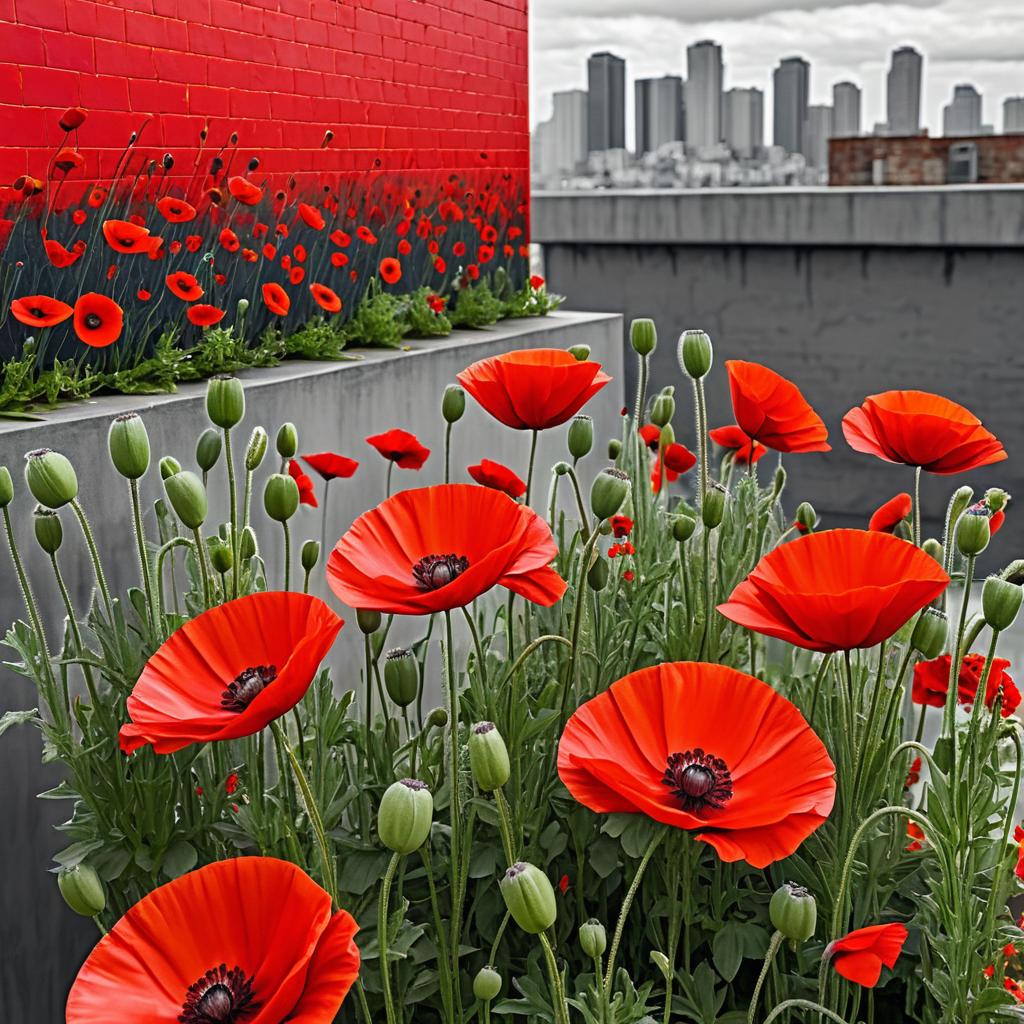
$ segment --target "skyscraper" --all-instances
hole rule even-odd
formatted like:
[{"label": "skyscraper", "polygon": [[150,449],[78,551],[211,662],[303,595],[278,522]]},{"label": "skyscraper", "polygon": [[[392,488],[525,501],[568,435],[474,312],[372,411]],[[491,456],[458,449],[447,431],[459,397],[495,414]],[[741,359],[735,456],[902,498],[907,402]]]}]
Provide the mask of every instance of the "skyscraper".
[{"label": "skyscraper", "polygon": [[625,148],[625,60],[608,52],[591,54],[588,60],[588,112],[587,121],[588,151],[593,152]]},{"label": "skyscraper", "polygon": [[809,105],[807,112],[807,118],[804,131],[804,148],[803,153],[809,166],[821,171],[828,171],[828,140],[833,134],[833,108],[828,105]]},{"label": "skyscraper", "polygon": [[915,135],[921,132],[920,112],[921,102],[922,58],[920,53],[912,47],[904,46],[893,51],[890,68],[887,74],[887,117],[888,133],[892,135]]},{"label": "skyscraper", "polygon": [[980,134],[982,129],[982,97],[972,84],[959,84],[954,86],[952,101],[943,108],[943,136],[963,136]]},{"label": "skyscraper", "polygon": [[553,132],[554,162],[559,172],[566,173],[572,172],[587,158],[587,108],[588,96],[586,90],[576,89],[556,92],[553,95]]},{"label": "skyscraper", "polygon": [[727,144],[738,158],[747,159],[754,157],[764,144],[763,107],[763,92],[756,88],[732,88],[725,93],[723,111],[724,137]]},{"label": "skyscraper", "polygon": [[1005,98],[1003,105],[1003,133],[1015,133],[1024,132],[1024,96]]},{"label": "skyscraper", "polygon": [[635,83],[635,129],[636,151],[638,155],[654,151],[667,142],[683,140],[683,82],[682,77],[667,75],[660,78],[638,79]]},{"label": "skyscraper", "polygon": [[788,153],[800,153],[804,151],[803,141],[808,108],[810,66],[808,62],[799,56],[783,59],[773,73],[774,110],[773,123],[773,143],[781,147]]},{"label": "skyscraper", "polygon": [[832,131],[833,137],[855,137],[861,134],[861,89],[853,83],[848,81],[834,83],[832,91],[833,101],[833,122]]},{"label": "skyscraper", "polygon": [[722,93],[723,71],[721,46],[710,40],[701,40],[687,47],[686,120],[686,143],[696,147],[713,147],[722,141]]}]

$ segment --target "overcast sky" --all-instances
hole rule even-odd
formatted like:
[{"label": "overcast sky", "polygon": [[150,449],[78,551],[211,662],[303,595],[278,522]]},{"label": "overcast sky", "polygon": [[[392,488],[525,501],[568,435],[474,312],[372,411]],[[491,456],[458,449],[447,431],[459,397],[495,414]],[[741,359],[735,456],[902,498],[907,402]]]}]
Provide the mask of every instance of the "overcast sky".
[{"label": "overcast sky", "polygon": [[941,111],[957,82],[972,82],[983,94],[983,119],[1001,131],[1003,97],[1024,94],[1024,0],[903,0],[896,2],[860,2],[856,0],[531,0],[532,80],[531,112],[534,123],[549,116],[552,91],[586,86],[586,57],[596,50],[608,49],[627,60],[627,107],[631,115],[633,78],[685,73],[685,46],[706,37],[722,44],[726,86],[756,86],[765,91],[766,141],[771,135],[771,71],[782,56],[801,55],[811,62],[811,103],[831,102],[831,84],[847,78],[862,86],[864,130],[885,119],[885,73],[892,48],[912,44],[924,54],[922,119],[935,135],[941,133]]}]

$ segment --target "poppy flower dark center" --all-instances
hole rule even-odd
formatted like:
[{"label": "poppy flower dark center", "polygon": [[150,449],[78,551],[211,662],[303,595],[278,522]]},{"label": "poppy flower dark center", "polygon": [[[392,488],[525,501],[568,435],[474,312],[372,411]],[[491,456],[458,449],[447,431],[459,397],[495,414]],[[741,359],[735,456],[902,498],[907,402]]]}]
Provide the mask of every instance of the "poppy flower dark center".
[{"label": "poppy flower dark center", "polygon": [[94,313],[89,313],[84,319],[85,326],[90,329],[98,329],[102,324],[102,320],[100,316]]},{"label": "poppy flower dark center", "polygon": [[276,666],[270,666],[253,666],[242,671],[221,695],[221,706],[226,710],[243,712],[249,705],[277,676]]},{"label": "poppy flower dark center", "polygon": [[246,977],[246,972],[238,966],[228,970],[225,963],[212,968],[189,987],[178,1021],[182,1024],[239,1024],[259,1009],[259,1003],[254,1001],[253,985],[254,977]]},{"label": "poppy flower dark center", "polygon": [[33,307],[29,311],[32,316],[36,318],[41,319],[45,317],[46,315],[45,311],[41,308],[37,307]]},{"label": "poppy flower dark center", "polygon": [[432,554],[421,558],[412,568],[412,573],[418,585],[427,590],[436,590],[446,586],[469,568],[469,562],[466,557],[453,554],[439,555]]},{"label": "poppy flower dark center", "polygon": [[698,812],[706,808],[722,809],[733,794],[731,775],[724,760],[713,755],[705,753],[700,747],[680,753],[678,752],[669,755],[662,783],[670,788],[684,810],[691,813]]}]

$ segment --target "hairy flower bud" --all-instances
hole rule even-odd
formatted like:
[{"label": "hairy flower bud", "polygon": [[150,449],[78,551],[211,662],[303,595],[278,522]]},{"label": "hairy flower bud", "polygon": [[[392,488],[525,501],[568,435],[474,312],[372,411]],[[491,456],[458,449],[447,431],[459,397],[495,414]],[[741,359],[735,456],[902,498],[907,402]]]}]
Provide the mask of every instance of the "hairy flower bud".
[{"label": "hairy flower bud", "polygon": [[583,344],[569,346],[568,351],[576,361],[583,362],[589,359],[591,352],[590,346]]},{"label": "hairy flower bud", "polygon": [[294,478],[289,475],[277,473],[270,476],[266,482],[263,495],[265,511],[270,518],[278,522],[285,523],[294,515],[298,508],[300,497],[298,486]]},{"label": "hairy flower bud", "polygon": [[923,551],[942,566],[945,553],[942,545],[936,538],[926,538],[921,546]]},{"label": "hairy flower bud", "polygon": [[57,509],[76,499],[78,492],[78,482],[73,466],[67,458],[58,452],[43,448],[32,451],[26,455],[25,478],[30,491],[37,502],[49,508]]},{"label": "hairy flower bud", "polygon": [[247,526],[239,533],[239,559],[243,562],[254,557],[257,553],[258,549],[257,541],[255,532],[251,526]]},{"label": "hairy flower bud", "polygon": [[297,430],[294,424],[290,422],[286,422],[280,427],[276,436],[276,450],[282,459],[293,459],[298,451],[298,437]]},{"label": "hairy flower bud", "polygon": [[607,560],[599,556],[595,560],[588,571],[587,580],[589,587],[596,592],[603,591],[608,581],[610,572]]},{"label": "hairy flower bud", "polygon": [[990,576],[985,581],[982,592],[982,605],[985,621],[994,630],[1003,631],[1011,626],[1016,618],[1021,606],[1024,590],[1019,584],[1010,582],[998,576]]},{"label": "hairy flower bud", "polygon": [[243,419],[245,411],[244,391],[241,382],[235,377],[228,375],[217,375],[209,380],[206,398],[207,413],[212,423],[224,429],[229,429],[235,426]]},{"label": "hairy flower bud", "polygon": [[508,911],[521,929],[530,934],[541,934],[555,922],[557,915],[557,906],[553,888],[545,873],[533,864],[518,862],[508,869],[499,884]]},{"label": "hairy flower bud", "polygon": [[63,538],[62,524],[59,515],[56,511],[37,505],[33,512],[33,524],[35,537],[40,547],[49,555],[55,555],[61,546]]},{"label": "hairy flower bud", "polygon": [[196,530],[204,524],[208,511],[208,503],[206,490],[199,478],[190,471],[181,471],[164,479],[164,488],[168,499],[176,514],[186,528]]},{"label": "hairy flower bud", "polygon": [[568,449],[574,459],[580,459],[586,456],[592,450],[594,433],[592,417],[585,414],[579,414],[573,418],[570,424],[567,437]]},{"label": "hairy flower bud", "polygon": [[221,432],[215,428],[211,427],[205,429],[198,439],[195,454],[197,464],[202,472],[207,473],[215,466],[220,456],[223,442]]},{"label": "hairy flower bud", "polygon": [[171,456],[164,456],[160,461],[158,465],[159,471],[162,481],[176,474],[181,472],[182,468],[178,460]]},{"label": "hairy flower bud", "polygon": [[622,444],[619,439],[611,439],[608,443],[608,458],[613,461],[617,459],[621,452]]},{"label": "hairy flower bud", "polygon": [[948,515],[950,523],[955,523],[960,516],[971,503],[973,499],[974,492],[972,488],[964,484],[955,492],[951,498],[948,511]]},{"label": "hairy flower bud", "polygon": [[776,470],[773,481],[773,497],[777,500],[782,493],[786,485],[787,479],[787,472],[784,467],[780,464]]},{"label": "hairy flower bud", "polygon": [[590,494],[591,509],[596,518],[603,521],[609,519],[619,511],[631,493],[631,483],[627,474],[614,468],[606,468],[599,473],[593,482]]},{"label": "hairy flower bud", "polygon": [[403,779],[392,784],[384,793],[380,803],[378,817],[378,834],[382,843],[394,852],[404,855],[412,853],[421,847],[430,833],[433,814],[433,800],[430,791],[425,783],[414,779]]},{"label": "hairy flower bud", "polygon": [[75,913],[88,917],[95,917],[105,909],[106,902],[103,884],[94,868],[83,862],[73,867],[60,870],[57,878],[59,890],[66,903]]},{"label": "hairy flower bud", "polygon": [[493,966],[487,965],[480,969],[474,977],[473,986],[474,996],[483,1003],[488,1003],[492,1001],[500,994],[502,985],[502,976]]},{"label": "hairy flower bud", "polygon": [[812,533],[818,524],[818,518],[815,510],[811,504],[805,501],[798,506],[795,515],[795,521],[804,533]]},{"label": "hairy flower bud", "polygon": [[384,677],[385,689],[393,702],[400,707],[407,707],[416,700],[419,690],[419,676],[418,667],[412,651],[404,648],[395,648],[385,655]]},{"label": "hairy flower bud", "polygon": [[426,725],[431,728],[443,728],[447,725],[449,718],[447,711],[444,708],[436,707],[429,713],[426,721]]},{"label": "hairy flower bud", "polygon": [[320,555],[320,542],[310,539],[303,543],[300,554],[300,562],[303,569],[307,573],[312,571],[318,563]]},{"label": "hairy flower bud", "polygon": [[552,469],[556,476],[564,476],[568,474],[572,468],[568,463],[563,460],[558,462],[553,465]]},{"label": "hairy flower bud", "polygon": [[669,424],[675,412],[674,389],[670,387],[666,387],[657,395],[652,404],[650,417],[652,422],[659,427],[664,427]]},{"label": "hairy flower bud", "polygon": [[356,617],[359,628],[364,635],[371,635],[379,629],[382,621],[380,612],[375,610],[357,610]]},{"label": "hairy flower bud", "polygon": [[147,430],[139,413],[131,412],[116,417],[112,422],[108,434],[108,448],[112,463],[120,474],[128,479],[139,479],[147,472],[150,462],[150,445]]},{"label": "hairy flower bud", "polygon": [[230,545],[221,540],[217,540],[210,547],[210,558],[211,564],[215,572],[222,575],[230,571],[233,565],[233,553]]},{"label": "hairy flower bud", "polygon": [[794,942],[803,942],[809,939],[814,933],[816,925],[816,904],[814,896],[805,888],[794,883],[787,882],[778,888],[771,898],[769,908],[769,917],[774,928],[787,938]]},{"label": "hairy flower bud", "polygon": [[679,543],[683,543],[691,537],[696,529],[696,517],[687,510],[676,515],[672,521],[672,530],[674,539]]},{"label": "hairy flower bud", "polygon": [[655,350],[657,343],[657,335],[656,326],[653,320],[648,318],[638,318],[631,321],[630,328],[630,343],[634,350],[642,357],[648,356]]},{"label": "hairy flower bud", "polygon": [[492,722],[481,722],[471,727],[468,743],[470,766],[478,788],[483,792],[492,792],[505,784],[510,776],[510,764],[508,752],[503,737]]},{"label": "hairy flower bud", "polygon": [[718,528],[724,517],[727,495],[726,489],[719,484],[714,483],[709,486],[701,506],[702,521],[708,529]]},{"label": "hairy flower bud", "polygon": [[0,508],[5,508],[13,501],[14,495],[14,490],[13,481],[9,469],[5,466],[0,466]]},{"label": "hairy flower bud", "polygon": [[991,533],[989,521],[990,514],[987,508],[982,502],[969,507],[961,516],[957,524],[956,533],[956,543],[961,554],[967,557],[976,556],[982,553],[989,544]]},{"label": "hairy flower bud", "polygon": [[578,935],[581,948],[585,955],[592,959],[596,959],[604,954],[607,946],[607,939],[605,927],[599,920],[592,918],[580,925]]},{"label": "hairy flower bud", "polygon": [[939,656],[945,648],[948,636],[948,618],[944,612],[936,608],[928,607],[923,610],[914,626],[911,636],[911,646],[923,655],[926,660],[930,660]]},{"label": "hairy flower bud", "polygon": [[262,426],[257,426],[252,430],[245,454],[245,467],[248,472],[254,472],[262,463],[268,447],[268,436],[266,431]]},{"label": "hairy flower bud", "polygon": [[466,405],[465,390],[457,384],[448,384],[445,389],[442,400],[442,415],[446,423],[453,424],[459,421],[464,414]]},{"label": "hairy flower bud", "polygon": [[682,370],[695,380],[703,378],[710,370],[713,360],[713,349],[710,337],[702,330],[686,330],[681,336],[679,342],[679,360]]},{"label": "hairy flower bud", "polygon": [[1007,505],[1011,497],[1008,492],[999,488],[990,488],[985,493],[984,500],[990,511],[994,513],[1004,509]]}]

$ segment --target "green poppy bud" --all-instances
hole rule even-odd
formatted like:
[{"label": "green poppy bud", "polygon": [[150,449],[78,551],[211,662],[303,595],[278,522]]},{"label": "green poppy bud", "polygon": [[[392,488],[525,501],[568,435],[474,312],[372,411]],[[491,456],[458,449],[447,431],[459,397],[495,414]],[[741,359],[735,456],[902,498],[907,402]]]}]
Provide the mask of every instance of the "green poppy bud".
[{"label": "green poppy bud", "polygon": [[448,384],[445,389],[442,400],[442,415],[447,424],[453,424],[459,421],[464,414],[466,405],[465,390],[457,384]]},{"label": "green poppy bud", "polygon": [[237,314],[239,318],[244,318],[248,310],[250,304],[248,299],[242,298],[237,301],[236,308]]},{"label": "green poppy bud", "polygon": [[120,474],[128,479],[138,479],[145,475],[150,465],[150,445],[147,431],[139,413],[131,412],[116,417],[111,423],[108,435],[108,448],[112,463]]},{"label": "green poppy bud", "polygon": [[357,610],[357,623],[361,631],[366,635],[371,635],[379,629],[381,624],[381,612],[374,610]]},{"label": "green poppy bud", "polygon": [[622,444],[619,439],[611,439],[608,444],[608,458],[613,461],[617,459],[621,452]]},{"label": "green poppy bud", "polygon": [[219,540],[211,545],[210,550],[210,556],[211,564],[215,572],[222,575],[230,571],[233,565],[233,553],[230,545]]},{"label": "green poppy bud", "polygon": [[599,556],[591,566],[588,572],[587,577],[588,584],[593,591],[598,592],[603,591],[608,581],[610,572],[607,560]]},{"label": "green poppy bud", "polygon": [[1001,578],[1013,583],[1024,584],[1024,559],[1014,559],[1000,574]]},{"label": "green poppy bud", "polygon": [[298,437],[297,430],[294,424],[290,422],[286,422],[280,427],[276,436],[276,450],[282,459],[291,459],[295,457],[298,447]]},{"label": "green poppy bud", "polygon": [[553,888],[547,876],[535,865],[519,861],[508,869],[499,884],[508,911],[521,929],[530,934],[541,934],[555,922],[557,915],[557,907]]},{"label": "green poppy bud", "polygon": [[320,543],[311,539],[304,542],[301,549],[300,556],[301,566],[305,572],[311,572],[318,563],[320,555]]},{"label": "green poppy bud", "polygon": [[265,511],[270,518],[278,522],[284,523],[294,515],[298,508],[300,496],[297,482],[289,475],[277,473],[271,475],[266,481],[263,498]]},{"label": "green poppy bud", "polygon": [[564,476],[569,473],[572,467],[566,461],[559,461],[553,465],[552,469],[556,476]]},{"label": "green poppy bud", "polygon": [[607,939],[605,927],[599,920],[592,918],[581,925],[578,932],[580,945],[584,954],[592,959],[596,959],[604,954],[607,946]]},{"label": "green poppy bud", "polygon": [[921,546],[923,551],[942,566],[944,557],[944,552],[942,544],[936,538],[926,538]]},{"label": "green poppy bud", "polygon": [[33,522],[35,537],[40,546],[47,554],[52,555],[58,551],[62,543],[63,533],[61,521],[58,513],[37,504],[33,512]]},{"label": "green poppy bud", "polygon": [[630,328],[630,342],[633,349],[642,357],[648,356],[655,350],[657,342],[657,335],[656,326],[653,320],[648,318],[638,318],[631,321]]},{"label": "green poppy bud", "polygon": [[965,557],[976,556],[982,553],[989,544],[991,534],[989,522],[990,514],[986,506],[980,503],[969,507],[959,519],[956,530],[956,541],[958,549]]},{"label": "green poppy bud", "polygon": [[268,434],[260,425],[252,430],[245,454],[245,467],[248,472],[254,472],[262,462],[268,447]]},{"label": "green poppy bud", "polygon": [[787,481],[787,472],[783,466],[779,465],[776,470],[773,481],[773,494],[776,500],[780,496],[784,489]]},{"label": "green poppy bud", "polygon": [[392,701],[399,707],[407,707],[415,701],[419,692],[419,675],[418,666],[412,651],[404,648],[394,648],[385,655],[384,678],[385,688]]},{"label": "green poppy bud", "polygon": [[658,394],[652,404],[650,417],[652,422],[659,427],[665,427],[671,420],[675,412],[674,389],[667,387]]},{"label": "green poppy bud", "polygon": [[26,454],[25,479],[30,491],[37,502],[49,508],[55,509],[63,506],[74,500],[78,493],[78,481],[73,467],[68,459],[60,453],[42,447]]},{"label": "green poppy bud", "polygon": [[950,523],[955,523],[961,515],[971,503],[973,499],[974,492],[971,487],[964,485],[959,488],[953,495],[950,501],[948,513]]},{"label": "green poppy bud", "polygon": [[196,462],[202,472],[207,473],[215,466],[220,456],[222,448],[222,433],[215,428],[211,427],[203,431],[198,440],[196,450]]},{"label": "green poppy bud", "polygon": [[57,878],[59,890],[66,903],[76,913],[86,917],[95,917],[105,909],[106,902],[103,884],[94,868],[83,862],[73,867],[60,870]]},{"label": "green poppy bud", "polygon": [[990,511],[994,513],[1004,509],[1007,505],[1011,497],[1008,492],[999,488],[990,488],[985,493],[984,500]]},{"label": "green poppy bud", "polygon": [[0,466],[0,508],[6,507],[13,501],[14,495],[14,487],[12,478],[9,469],[5,466]]},{"label": "green poppy bud", "polygon": [[795,517],[795,521],[804,533],[812,533],[818,524],[818,518],[816,512],[813,507],[809,502],[801,502],[796,511]]},{"label": "green poppy bud", "polygon": [[434,709],[428,714],[426,725],[430,728],[443,728],[447,725],[449,718],[447,711],[443,708],[439,707]]},{"label": "green poppy bud", "polygon": [[190,471],[181,471],[164,479],[164,486],[167,497],[176,514],[186,528],[194,530],[202,526],[207,516],[208,506],[206,490],[199,478]]},{"label": "green poppy bud", "polygon": [[631,483],[628,474],[614,468],[606,468],[599,473],[592,484],[590,495],[591,509],[596,518],[602,521],[609,519],[618,512],[631,493]]},{"label": "green poppy bud", "polygon": [[474,996],[483,1003],[488,1003],[494,1000],[500,993],[502,986],[502,976],[492,966],[488,965],[480,969],[474,978],[473,985]]},{"label": "green poppy bud", "polygon": [[982,592],[982,603],[983,613],[986,623],[994,630],[1003,631],[1013,624],[1020,609],[1024,592],[1021,586],[1003,579],[998,576],[990,576],[985,581]]},{"label": "green poppy bud", "polygon": [[245,411],[244,391],[241,382],[235,377],[228,375],[217,375],[209,380],[206,398],[207,413],[211,422],[224,429],[229,429],[235,426],[243,419]]},{"label": "green poppy bud", "polygon": [[505,784],[510,776],[510,762],[505,742],[499,731],[492,722],[480,722],[471,728],[468,741],[469,756],[471,769],[478,788],[484,792],[492,792]]},{"label": "green poppy bud", "polygon": [[384,845],[395,852],[404,855],[412,853],[421,847],[430,833],[433,813],[433,798],[426,784],[416,779],[404,779],[392,784],[385,792],[380,803],[378,817],[378,835]]},{"label": "green poppy bud", "polygon": [[796,943],[807,941],[814,933],[816,925],[816,903],[813,895],[805,888],[794,883],[787,882],[780,886],[772,896],[769,907],[769,916],[773,927],[786,938]]},{"label": "green poppy bud", "polygon": [[239,555],[240,561],[245,561],[252,558],[257,554],[258,548],[256,536],[255,532],[251,526],[246,526],[239,535]]},{"label": "green poppy bud", "polygon": [[158,466],[159,472],[163,481],[174,475],[181,472],[182,468],[180,463],[174,457],[166,456],[160,459]]},{"label": "green poppy bud", "polygon": [[673,538],[680,543],[684,543],[692,536],[696,529],[696,518],[686,513],[681,513],[673,518],[672,525]]},{"label": "green poppy bud", "polygon": [[710,370],[713,360],[713,349],[710,337],[702,330],[686,330],[680,337],[678,354],[681,367],[690,377],[696,380],[705,377]]},{"label": "green poppy bud", "polygon": [[568,347],[568,351],[576,361],[583,362],[589,359],[591,352],[590,346],[583,344],[579,344]]},{"label": "green poppy bud", "polygon": [[593,420],[589,415],[579,414],[573,418],[570,424],[567,437],[568,449],[575,460],[585,457],[592,449],[594,436],[593,429]]},{"label": "green poppy bud", "polygon": [[928,607],[923,610],[914,626],[911,636],[911,646],[923,655],[925,659],[930,660],[939,656],[945,648],[948,637],[948,618],[944,612],[935,608]]},{"label": "green poppy bud", "polygon": [[712,483],[705,494],[701,507],[701,514],[704,525],[709,529],[717,528],[721,523],[724,517],[727,493],[724,487],[716,483]]}]

